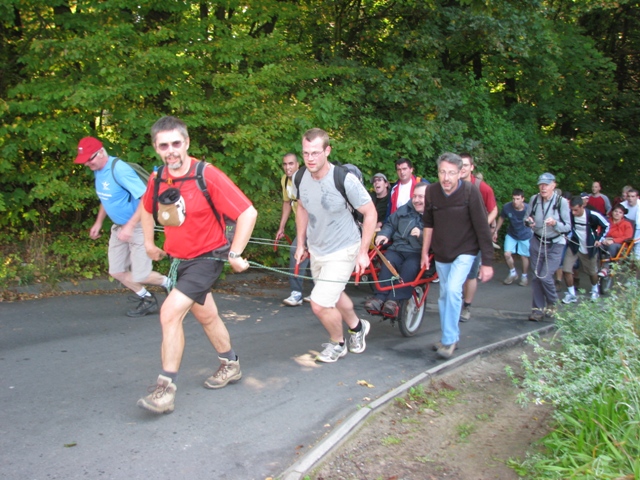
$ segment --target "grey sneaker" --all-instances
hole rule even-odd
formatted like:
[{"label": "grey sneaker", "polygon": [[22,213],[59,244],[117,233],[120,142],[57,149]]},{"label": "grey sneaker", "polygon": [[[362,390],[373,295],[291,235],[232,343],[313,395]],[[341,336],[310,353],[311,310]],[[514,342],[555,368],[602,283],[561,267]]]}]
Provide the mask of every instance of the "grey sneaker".
[{"label": "grey sneaker", "polygon": [[525,287],[529,285],[528,277],[524,276],[521,276],[521,278],[518,284],[521,286]]},{"label": "grey sneaker", "polygon": [[463,308],[460,315],[460,322],[465,322],[470,320],[471,318],[471,311],[469,306],[467,307],[463,307]]},{"label": "grey sneaker", "polygon": [[242,373],[239,364],[239,359],[233,361],[220,357],[218,357],[221,363],[217,371],[211,376],[205,380],[204,385],[205,388],[214,389],[224,388],[228,383],[237,383],[242,377]]},{"label": "grey sneaker", "polygon": [[507,285],[511,285],[518,277],[518,275],[516,274],[511,274],[511,273],[503,280],[503,284]]},{"label": "grey sneaker", "polygon": [[443,359],[447,359],[451,358],[456,348],[456,343],[452,343],[454,344],[446,345],[442,344],[437,350],[437,352],[436,352],[439,357]]},{"label": "grey sneaker", "polygon": [[336,362],[340,358],[346,356],[348,350],[346,345],[341,346],[338,344],[330,342],[323,344],[324,350],[318,354],[315,360],[326,363],[331,363]]},{"label": "grey sneaker", "polygon": [[156,386],[149,387],[150,394],[138,400],[137,405],[145,409],[158,414],[169,413],[174,411],[174,404],[177,387],[170,378],[159,374]]},{"label": "grey sneaker", "polygon": [[155,313],[158,312],[158,303],[156,298],[150,291],[148,296],[142,297],[135,296],[129,298],[140,303],[135,308],[127,311],[126,315],[130,317],[141,317],[151,313]]},{"label": "grey sneaker", "polygon": [[576,303],[577,301],[577,296],[572,294],[568,292],[566,292],[564,297],[562,300],[563,303],[567,304],[572,303]]},{"label": "grey sneaker", "polygon": [[292,291],[290,296],[287,298],[283,300],[283,303],[288,306],[297,306],[302,305],[303,302],[302,293],[297,291]]},{"label": "grey sneaker", "polygon": [[370,327],[370,323],[366,320],[360,318],[361,326],[361,330],[358,332],[349,331],[350,336],[348,342],[348,350],[352,353],[361,353],[365,351],[366,345],[365,337],[369,333]]},{"label": "grey sneaker", "polygon": [[[443,348],[443,344],[439,341],[432,345],[432,349],[433,351],[437,351],[442,348]],[[457,342],[455,345],[455,349],[457,349]]]}]

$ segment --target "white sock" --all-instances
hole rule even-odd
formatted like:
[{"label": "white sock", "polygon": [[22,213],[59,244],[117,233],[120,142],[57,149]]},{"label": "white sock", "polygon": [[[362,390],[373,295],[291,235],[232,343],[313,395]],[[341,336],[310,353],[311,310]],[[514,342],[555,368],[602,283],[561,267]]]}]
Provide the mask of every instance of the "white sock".
[{"label": "white sock", "polygon": [[521,278],[527,278],[527,274],[525,273],[524,272],[521,276],[523,277]]},{"label": "white sock", "polygon": [[162,287],[163,287],[167,288],[169,286],[170,282],[170,281],[169,277],[165,276],[164,275],[162,283]]},{"label": "white sock", "polygon": [[510,274],[513,275],[517,275],[517,270],[514,268],[510,270]]},{"label": "white sock", "polygon": [[574,286],[570,286],[572,287],[568,287],[568,293],[569,293],[574,296],[576,295],[575,288]]},{"label": "white sock", "polygon": [[142,298],[143,297],[151,296],[150,295],[150,294],[144,286],[140,291],[136,292],[137,295]]},{"label": "white sock", "polygon": [[599,291],[598,285],[596,284],[597,285],[592,285],[592,290],[590,291],[598,293]]}]

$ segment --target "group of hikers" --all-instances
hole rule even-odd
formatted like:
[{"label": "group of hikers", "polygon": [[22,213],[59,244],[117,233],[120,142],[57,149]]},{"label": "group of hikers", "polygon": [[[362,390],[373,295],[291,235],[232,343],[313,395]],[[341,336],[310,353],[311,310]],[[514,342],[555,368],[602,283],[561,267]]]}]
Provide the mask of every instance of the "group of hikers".
[{"label": "group of hikers", "polygon": [[[362,275],[370,265],[369,249],[374,244],[384,249],[386,259],[404,279],[413,279],[422,268],[438,272],[441,338],[433,347],[440,359],[452,357],[460,337],[459,323],[471,319],[471,305],[479,283],[492,279],[494,247],[499,229],[507,219],[509,226],[505,241],[505,258],[510,269],[505,285],[518,280],[512,254],[519,254],[524,262],[518,285],[532,285],[532,321],[552,314],[558,299],[553,276],[564,252],[565,280],[577,259],[591,273],[593,246],[612,246],[608,241],[609,221],[571,200],[571,207],[555,190],[555,176],[546,172],[538,178],[539,193],[526,205],[522,190],[514,190],[512,200],[499,213],[492,188],[473,174],[475,167],[471,154],[444,153],[436,160],[438,181],[432,184],[414,175],[412,162],[403,157],[396,161],[397,182],[392,186],[385,175],[377,172],[371,179],[374,191],[370,193],[355,170],[330,162],[331,147],[328,133],[316,127],[305,132],[301,139],[302,167],[295,153],[283,155],[282,214],[275,240],[282,238],[291,212],[295,213],[296,234],[290,250],[290,271],[300,271],[302,276],[290,275],[291,295],[282,302],[288,306],[300,306],[306,301],[329,335],[315,361],[330,363],[351,353],[364,353],[371,322],[358,316],[345,288],[354,271]],[[134,318],[159,311],[162,333],[160,374],[149,394],[137,400],[139,406],[157,414],[174,411],[178,374],[185,345],[183,321],[188,312],[193,312],[220,359],[217,368],[204,382],[204,388],[220,389],[243,378],[239,360],[210,290],[227,262],[236,273],[250,267],[243,254],[255,226],[257,211],[246,195],[218,168],[188,155],[190,140],[186,124],[174,116],[164,116],[151,127],[151,143],[163,164],[145,182],[133,166],[109,154],[99,139],[88,136],[79,141],[76,162],[93,170],[100,209],[88,235],[98,239],[106,215],[113,221],[108,249],[109,274],[135,293],[136,306],[126,313]],[[368,312],[397,315],[402,302],[411,297],[411,287],[400,287],[378,292],[364,304]],[[169,255],[172,262],[167,276],[153,270],[152,263]],[[168,295],[161,306],[145,285],[162,286]],[[307,270],[314,281],[309,295],[304,296],[302,277]],[[398,281],[385,264],[378,275],[381,282]],[[161,248],[155,244],[155,225],[164,227],[165,241]],[[574,232],[567,251],[563,252],[567,233]],[[613,214],[628,209],[615,204]],[[534,272],[528,282],[529,257]]]}]

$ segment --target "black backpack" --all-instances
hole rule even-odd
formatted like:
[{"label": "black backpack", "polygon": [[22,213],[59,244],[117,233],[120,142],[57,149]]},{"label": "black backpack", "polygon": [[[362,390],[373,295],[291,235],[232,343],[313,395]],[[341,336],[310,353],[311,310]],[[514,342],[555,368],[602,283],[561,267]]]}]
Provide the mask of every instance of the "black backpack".
[{"label": "black backpack", "polygon": [[[334,165],[334,181],[336,188],[344,198],[347,204],[347,206],[359,228],[360,228],[364,219],[363,215],[355,208],[351,204],[347,196],[344,183],[347,174],[352,172],[364,186],[364,182],[362,173],[358,167],[352,164],[345,164],[341,165]],[[296,188],[296,198],[300,199],[300,193],[299,189],[302,178],[306,170],[306,166],[302,165],[296,173],[294,174],[293,181]]]}]

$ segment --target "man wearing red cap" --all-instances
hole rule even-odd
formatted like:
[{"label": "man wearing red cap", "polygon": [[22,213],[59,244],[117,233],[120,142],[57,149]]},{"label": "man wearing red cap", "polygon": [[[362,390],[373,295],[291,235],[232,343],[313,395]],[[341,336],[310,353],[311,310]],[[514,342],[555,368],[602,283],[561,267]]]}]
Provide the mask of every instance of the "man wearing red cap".
[{"label": "man wearing red cap", "polygon": [[115,157],[109,156],[100,141],[93,137],[84,137],[79,143],[75,163],[85,165],[94,172],[96,192],[100,201],[100,208],[95,222],[89,232],[90,239],[100,238],[103,223],[107,215],[113,222],[108,252],[109,264],[109,274],[135,293],[137,306],[126,313],[131,317],[139,317],[158,311],[158,303],[154,295],[145,288],[143,284],[162,286],[168,290],[168,278],[152,270],[152,262],[146,253],[139,209],[140,200],[147,187],[130,165],[123,161],[114,162]]}]

